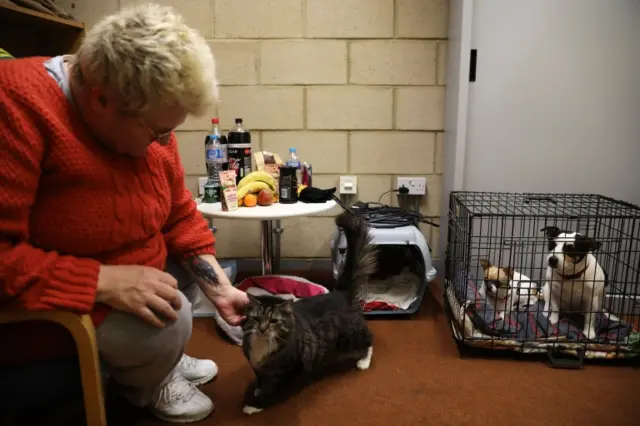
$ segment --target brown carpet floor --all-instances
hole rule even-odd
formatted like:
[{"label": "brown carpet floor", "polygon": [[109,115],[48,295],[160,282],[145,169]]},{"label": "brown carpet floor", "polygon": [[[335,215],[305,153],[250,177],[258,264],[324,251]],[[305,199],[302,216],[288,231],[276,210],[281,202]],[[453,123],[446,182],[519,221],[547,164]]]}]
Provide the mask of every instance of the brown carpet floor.
[{"label": "brown carpet floor", "polygon": [[[428,295],[419,315],[407,320],[371,320],[375,338],[372,367],[364,372],[355,370],[329,377],[307,388],[286,403],[250,417],[242,415],[242,394],[252,378],[252,373],[239,348],[221,339],[210,319],[196,319],[188,353],[194,356],[212,358],[220,365],[220,375],[215,381],[202,388],[216,402],[214,414],[198,425],[225,426],[229,425],[326,426],[335,424],[358,425],[446,425],[541,426],[640,425],[640,369],[632,366],[610,366],[587,364],[583,370],[566,370],[552,369],[539,358],[460,358],[448,327],[441,299]],[[133,425],[138,426],[165,425],[146,412],[132,409],[111,398],[108,408],[111,425]]]}]

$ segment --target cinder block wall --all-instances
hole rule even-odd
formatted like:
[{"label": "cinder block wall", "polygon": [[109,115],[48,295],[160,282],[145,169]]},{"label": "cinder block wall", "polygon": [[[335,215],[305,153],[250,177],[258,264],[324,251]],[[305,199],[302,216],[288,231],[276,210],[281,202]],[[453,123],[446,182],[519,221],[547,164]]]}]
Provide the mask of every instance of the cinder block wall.
[{"label": "cinder block wall", "polygon": [[[255,149],[271,150],[286,157],[289,147],[296,147],[302,159],[313,164],[315,186],[333,187],[342,173],[358,175],[359,198],[364,201],[377,201],[381,194],[391,189],[396,175],[414,175],[427,177],[428,194],[419,205],[423,214],[434,217],[439,215],[441,199],[441,161],[444,121],[445,70],[447,47],[448,0],[158,0],[176,8],[208,39],[217,61],[221,90],[221,103],[210,115],[218,115],[225,133],[237,117],[241,117],[251,131]],[[323,216],[284,220],[282,256],[301,258],[326,257],[329,253],[329,237],[334,230],[333,211]],[[220,257],[259,257],[259,222],[219,220],[218,250]],[[205,174],[203,142],[211,117],[187,120],[178,133],[189,189],[197,192],[197,178]],[[101,15],[136,0],[57,0],[90,26]],[[438,230],[425,225],[423,232],[437,254]],[[397,205],[396,195],[386,194],[381,201]]]}]

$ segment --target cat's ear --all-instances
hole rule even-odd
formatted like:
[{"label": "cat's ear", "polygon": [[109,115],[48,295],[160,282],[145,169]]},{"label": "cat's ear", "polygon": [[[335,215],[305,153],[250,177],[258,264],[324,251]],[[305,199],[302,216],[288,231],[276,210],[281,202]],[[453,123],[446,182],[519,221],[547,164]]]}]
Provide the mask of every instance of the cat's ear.
[{"label": "cat's ear", "polygon": [[260,301],[254,296],[247,292],[248,293],[246,293],[250,302],[250,305],[254,307],[257,307],[261,305]]},{"label": "cat's ear", "polygon": [[292,299],[285,299],[283,302],[278,305],[279,310],[282,312],[287,313],[292,313],[293,301]]},{"label": "cat's ear", "polygon": [[248,297],[249,301],[249,303],[244,307],[245,315],[251,316],[254,313],[258,311],[260,305],[260,301],[249,293],[246,293]]}]

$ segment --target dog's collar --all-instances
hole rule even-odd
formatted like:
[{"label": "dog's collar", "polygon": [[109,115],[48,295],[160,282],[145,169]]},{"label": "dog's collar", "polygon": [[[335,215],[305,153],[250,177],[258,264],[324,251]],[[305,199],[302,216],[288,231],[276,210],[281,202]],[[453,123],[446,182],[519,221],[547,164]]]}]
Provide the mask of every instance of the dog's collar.
[{"label": "dog's collar", "polygon": [[586,267],[577,273],[569,275],[565,275],[558,272],[555,273],[565,280],[574,280],[581,277],[587,269],[589,265],[588,266],[588,262],[585,266]]}]

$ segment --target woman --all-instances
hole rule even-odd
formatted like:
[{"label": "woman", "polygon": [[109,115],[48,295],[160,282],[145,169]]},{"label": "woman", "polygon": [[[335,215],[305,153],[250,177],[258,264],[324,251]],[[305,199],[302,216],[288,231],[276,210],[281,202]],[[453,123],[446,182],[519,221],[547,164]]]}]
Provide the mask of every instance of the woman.
[{"label": "woman", "polygon": [[[235,326],[242,321],[242,309],[248,302],[246,294],[233,287],[214,257],[214,238],[185,185],[174,131],[190,114],[203,115],[218,98],[214,60],[205,40],[169,8],[146,4],[124,9],[94,25],[74,56],[4,60],[0,66],[0,301],[19,305],[22,309],[62,309],[91,314],[95,324],[100,354],[119,390],[132,404],[150,407],[157,416],[169,422],[191,422],[207,417],[213,409],[213,402],[195,387],[214,378],[218,367],[210,360],[197,360],[183,354],[191,332],[191,304],[184,294],[189,283],[195,280],[226,321]],[[38,356],[60,356],[68,353],[67,338],[36,324],[34,330],[6,326],[0,329],[0,340],[13,343],[0,350],[0,363],[34,360],[34,352],[24,353],[31,345],[38,348]],[[169,260],[185,267],[193,279],[179,280],[165,271]]]}]

